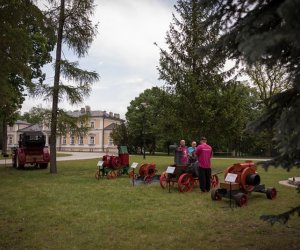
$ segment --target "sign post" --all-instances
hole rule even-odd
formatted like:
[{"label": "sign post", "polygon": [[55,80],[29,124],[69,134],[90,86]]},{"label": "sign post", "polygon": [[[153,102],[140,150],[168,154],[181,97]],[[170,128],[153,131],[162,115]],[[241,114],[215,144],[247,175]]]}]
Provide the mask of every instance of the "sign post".
[{"label": "sign post", "polygon": [[134,187],[135,172],[134,174],[135,169],[138,165],[138,163],[134,162],[133,162],[131,166],[131,167],[133,170],[132,181]]},{"label": "sign post", "polygon": [[98,180],[100,178],[100,174],[102,171],[102,178],[104,174],[103,170],[103,166],[104,162],[102,161],[98,161],[97,165],[98,169]]},{"label": "sign post", "polygon": [[231,184],[235,182],[237,177],[237,174],[232,173],[228,173],[226,176],[225,181],[230,183],[229,199],[230,201],[230,209],[231,207],[231,201],[232,195],[231,197],[232,189]]},{"label": "sign post", "polygon": [[169,194],[170,192],[170,185],[171,177],[170,179],[169,174],[173,174],[175,170],[175,167],[173,166],[168,166],[166,172],[168,175],[167,182],[168,180],[168,184]]}]

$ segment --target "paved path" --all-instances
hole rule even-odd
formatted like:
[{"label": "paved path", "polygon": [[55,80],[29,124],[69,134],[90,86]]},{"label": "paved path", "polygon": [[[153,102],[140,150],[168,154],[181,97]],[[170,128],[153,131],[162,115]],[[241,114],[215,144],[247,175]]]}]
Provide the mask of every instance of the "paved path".
[{"label": "paved path", "polygon": [[[72,154],[72,156],[69,156],[57,157],[57,161],[65,161],[74,160],[91,159],[99,159],[106,153],[94,152],[62,152],[60,153]],[[6,160],[6,164],[11,164],[12,162],[11,158],[7,158]],[[0,164],[5,164],[5,160],[0,160]]]}]

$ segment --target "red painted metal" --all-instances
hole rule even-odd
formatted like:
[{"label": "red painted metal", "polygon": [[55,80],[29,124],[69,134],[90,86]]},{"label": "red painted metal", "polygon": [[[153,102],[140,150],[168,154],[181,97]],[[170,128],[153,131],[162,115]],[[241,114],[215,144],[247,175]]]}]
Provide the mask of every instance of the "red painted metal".
[{"label": "red painted metal", "polygon": [[185,173],[181,175],[180,176],[178,180],[178,188],[180,192],[188,192],[192,191],[194,183],[194,179],[192,175],[190,174]]}]

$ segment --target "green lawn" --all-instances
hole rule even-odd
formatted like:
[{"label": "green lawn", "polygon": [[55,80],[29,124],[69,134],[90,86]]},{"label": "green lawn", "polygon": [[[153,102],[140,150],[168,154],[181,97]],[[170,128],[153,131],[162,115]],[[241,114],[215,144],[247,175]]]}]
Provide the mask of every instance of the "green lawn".
[{"label": "green lawn", "polygon": [[[269,186],[277,187],[278,193],[277,200],[267,200],[264,194],[252,193],[247,206],[242,208],[229,208],[229,201],[225,199],[221,201],[212,201],[209,193],[201,194],[196,187],[191,193],[179,193],[176,188],[171,188],[171,193],[161,188],[159,184],[133,186],[129,178],[125,176],[112,180],[102,179],[96,180],[94,176],[98,159],[93,160],[85,160],[58,162],[58,175],[49,175],[49,169],[43,170],[36,169],[18,170],[0,165],[0,249],[156,249],[299,249],[300,241],[299,233],[300,229],[300,218],[294,215],[286,225],[279,224],[271,225],[259,219],[262,214],[277,214],[299,205],[300,198],[295,189],[279,185],[278,181],[294,176],[300,176],[300,169],[293,169],[290,173],[280,168],[270,168],[268,172],[258,169],[262,182]],[[172,157],[147,156],[145,161],[139,156],[130,156],[130,162],[155,162],[160,173],[174,161]],[[233,159],[222,160],[213,159],[214,172],[219,171],[237,161]],[[222,173],[219,178],[223,179]]]}]

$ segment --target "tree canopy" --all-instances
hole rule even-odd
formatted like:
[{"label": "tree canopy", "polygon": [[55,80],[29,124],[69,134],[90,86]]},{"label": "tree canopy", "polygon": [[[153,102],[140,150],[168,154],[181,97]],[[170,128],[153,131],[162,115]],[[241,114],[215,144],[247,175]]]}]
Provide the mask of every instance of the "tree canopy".
[{"label": "tree canopy", "polygon": [[204,9],[210,16],[205,23],[206,27],[217,27],[221,36],[216,46],[219,55],[222,54],[224,58],[230,58],[244,61],[251,65],[255,63],[259,63],[268,67],[273,67],[279,63],[285,69],[292,83],[292,87],[274,95],[270,100],[270,108],[257,120],[249,125],[249,129],[260,130],[270,127],[274,129],[274,135],[273,139],[279,151],[279,156],[269,163],[282,166],[288,169],[295,165],[300,166],[300,98],[300,73],[299,69],[300,49],[299,43],[300,33],[300,29],[299,0],[286,0],[278,1],[276,0],[264,1],[240,0],[236,1],[227,0],[223,1],[208,0],[201,3]]},{"label": "tree canopy", "polygon": [[0,32],[1,36],[0,43],[0,109],[0,118],[3,128],[3,150],[6,151],[6,124],[14,122],[16,116],[15,112],[20,108],[25,98],[25,90],[31,88],[37,83],[42,83],[45,77],[41,69],[43,65],[51,61],[50,51],[54,48],[54,33],[52,28],[49,24],[49,20],[37,6],[31,0],[0,0]]},{"label": "tree canopy", "polygon": [[176,12],[173,16],[173,20],[167,33],[166,40],[169,49],[160,49],[160,63],[158,68],[160,79],[165,80],[165,88],[174,98],[170,107],[171,112],[175,117],[174,122],[181,138],[184,138],[188,141],[200,139],[201,135],[205,135],[218,151],[230,151],[235,149],[240,138],[243,130],[252,112],[250,99],[253,99],[253,90],[247,85],[242,86],[234,80],[228,81],[223,70],[227,58],[218,54],[216,45],[219,40],[219,30],[213,24],[209,27],[205,26],[206,21],[209,17],[209,13],[205,11],[205,7],[201,3],[204,1],[194,0],[184,1],[178,0],[175,8]]}]

